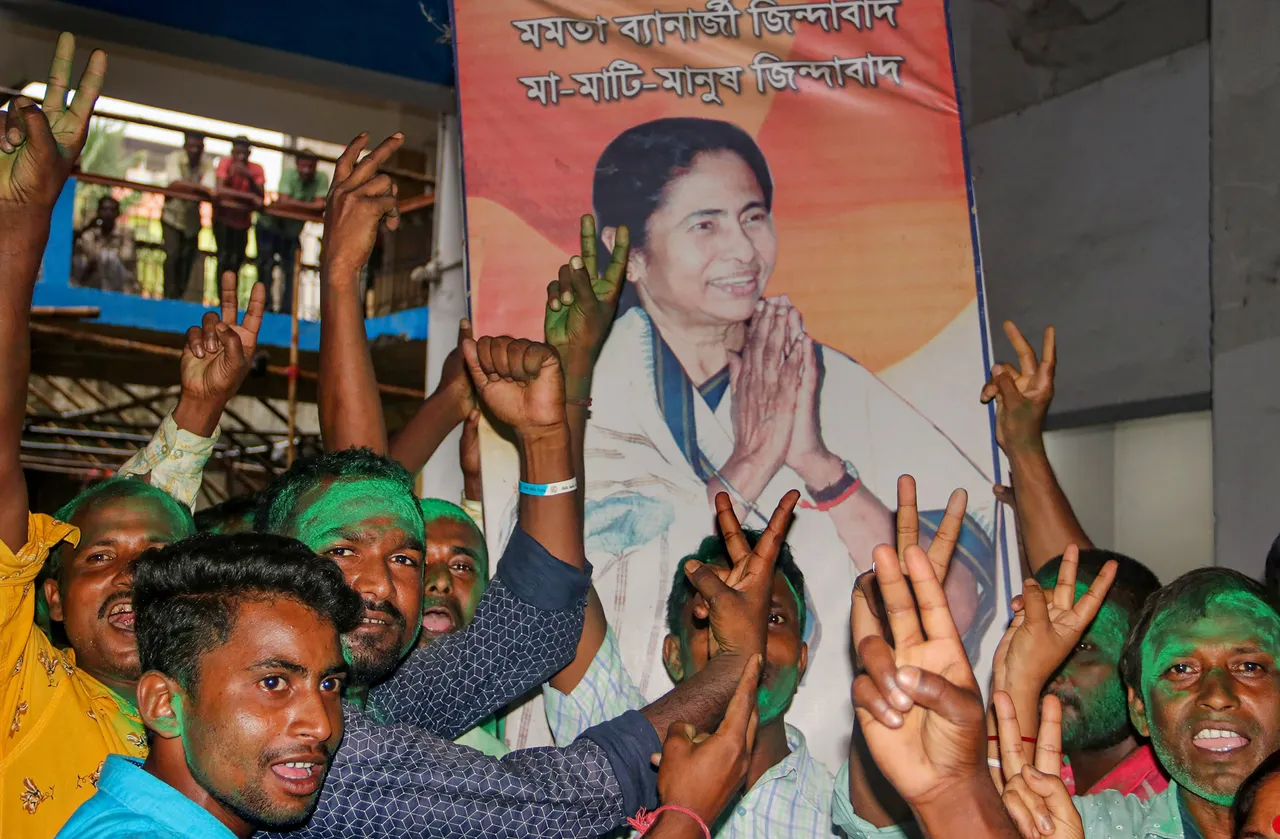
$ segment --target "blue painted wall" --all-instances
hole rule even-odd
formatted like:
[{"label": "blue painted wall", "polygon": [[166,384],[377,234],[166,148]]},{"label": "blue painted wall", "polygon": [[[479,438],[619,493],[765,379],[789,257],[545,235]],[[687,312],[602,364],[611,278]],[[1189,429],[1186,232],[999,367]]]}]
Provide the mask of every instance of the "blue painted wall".
[{"label": "blue painted wall", "polygon": [[[182,334],[191,326],[199,324],[206,309],[198,304],[172,300],[148,300],[133,295],[71,286],[69,282],[71,265],[75,179],[69,179],[54,209],[51,231],[42,266],[42,277],[35,287],[33,306],[97,306],[101,314],[94,322]],[[425,340],[427,336],[428,310],[422,307],[367,320],[365,328],[370,339],[389,335],[411,340]],[[290,339],[291,318],[285,315],[270,313],[265,316],[259,335],[259,345],[288,347]],[[299,348],[303,351],[319,352],[319,322],[302,321],[299,327]]]},{"label": "blue painted wall", "polygon": [[[440,33],[424,16],[418,0],[377,0],[355,3],[350,0],[219,0],[209,3],[184,0],[66,0],[75,5],[171,27],[450,87],[454,84],[452,46],[438,43]],[[421,4],[441,26],[449,24],[448,0],[424,0]]]}]

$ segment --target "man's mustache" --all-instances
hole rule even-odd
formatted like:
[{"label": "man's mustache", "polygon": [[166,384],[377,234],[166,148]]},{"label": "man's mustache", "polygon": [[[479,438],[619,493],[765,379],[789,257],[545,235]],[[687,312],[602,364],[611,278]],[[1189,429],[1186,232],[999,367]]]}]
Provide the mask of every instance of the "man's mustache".
[{"label": "man's mustache", "polygon": [[118,603],[122,601],[130,601],[132,596],[131,592],[122,590],[116,592],[108,597],[101,606],[98,613],[98,619],[101,620],[106,618],[111,608]]}]

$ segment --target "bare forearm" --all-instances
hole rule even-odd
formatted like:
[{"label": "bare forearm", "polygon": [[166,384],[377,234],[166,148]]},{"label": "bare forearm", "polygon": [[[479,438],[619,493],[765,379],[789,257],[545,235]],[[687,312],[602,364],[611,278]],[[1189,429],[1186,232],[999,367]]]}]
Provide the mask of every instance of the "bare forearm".
[{"label": "bare forearm", "polygon": [[1017,524],[1025,544],[1027,563],[1033,575],[1051,559],[1061,555],[1070,543],[1082,548],[1092,547],[1092,543],[1083,530],[1057,480],[1042,445],[1030,445],[1018,448],[1011,447],[1010,462],[1017,509]]},{"label": "bare forearm", "polygon": [[1010,818],[990,778],[978,775],[971,781],[937,796],[931,802],[913,804],[913,810],[925,836],[931,839],[941,839],[962,835],[969,839],[1019,839],[1020,834]]},{"label": "bare forearm", "polygon": [[321,303],[321,328],[318,397],[319,417],[325,448],[331,451],[355,447],[368,447],[381,454],[388,451],[385,423],[359,300],[358,285],[359,268],[326,265],[322,262]]},{"label": "bare forearm", "polygon": [[858,573],[871,569],[872,553],[877,544],[894,544],[895,536],[892,512],[872,493],[864,486],[860,486],[851,496],[830,509],[829,515]]},{"label": "bare forearm", "polygon": [[414,416],[389,442],[389,456],[412,474],[418,474],[453,429],[466,418],[461,414],[456,401],[437,391],[428,396]]},{"label": "bare forearm", "polygon": [[912,819],[910,808],[876,766],[865,744],[860,727],[856,723],[851,738],[849,760],[849,796],[855,812],[863,819],[879,829],[906,823]]},{"label": "bare forearm", "polygon": [[[519,501],[519,523],[524,530],[555,557],[577,568],[584,568],[583,524],[574,492],[548,496],[538,496],[521,493]],[[568,429],[563,425],[556,428],[540,431],[535,435],[525,435],[517,431],[517,446],[520,456],[521,480],[533,484],[548,484],[562,482],[574,477]]]},{"label": "bare forearm", "polygon": [[711,658],[703,669],[679,684],[670,692],[641,711],[661,737],[665,737],[670,726],[676,722],[691,724],[700,731],[712,731],[716,729],[736,688],[744,666],[744,659],[739,655],[723,653]]},{"label": "bare forearm", "polygon": [[173,412],[174,423],[180,430],[184,430],[201,437],[209,437],[213,436],[225,407],[225,400],[218,398],[201,400],[183,392]]},{"label": "bare forearm", "polygon": [[49,220],[45,218],[24,225],[0,218],[0,380],[0,539],[14,551],[26,542],[28,499],[21,466],[21,437],[25,415],[27,386],[30,369],[30,310],[33,290],[49,231]]}]

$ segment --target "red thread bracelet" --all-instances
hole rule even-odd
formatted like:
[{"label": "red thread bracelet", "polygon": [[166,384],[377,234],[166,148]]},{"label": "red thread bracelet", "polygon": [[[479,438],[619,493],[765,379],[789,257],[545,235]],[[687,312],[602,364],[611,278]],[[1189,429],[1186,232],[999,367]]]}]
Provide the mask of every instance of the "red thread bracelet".
[{"label": "red thread bracelet", "polygon": [[566,404],[584,407],[591,407],[592,402],[591,398],[566,397]]},{"label": "red thread bracelet", "polygon": [[798,506],[805,509],[811,509],[823,512],[829,511],[852,496],[861,487],[861,482],[859,478],[853,482],[847,489],[834,499],[824,502],[812,502],[805,500],[800,501]]},{"label": "red thread bracelet", "polygon": [[687,808],[677,805],[663,805],[651,812],[647,812],[644,808],[640,809],[636,815],[627,819],[628,824],[641,835],[645,834],[653,825],[658,815],[664,811],[673,811],[682,813],[694,819],[703,830],[706,839],[713,839],[708,826],[698,814]]},{"label": "red thread bracelet", "polygon": [[[1023,736],[1021,738],[1022,742],[1034,744],[1037,743],[1037,738]],[[996,735],[988,735],[988,742],[997,742],[1000,738]]]}]

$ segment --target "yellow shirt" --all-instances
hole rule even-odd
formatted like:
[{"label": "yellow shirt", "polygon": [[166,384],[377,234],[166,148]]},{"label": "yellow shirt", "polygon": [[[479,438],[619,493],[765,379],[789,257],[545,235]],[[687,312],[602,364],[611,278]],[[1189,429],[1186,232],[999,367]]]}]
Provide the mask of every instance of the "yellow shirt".
[{"label": "yellow shirt", "polygon": [[16,554],[0,542],[0,678],[5,679],[0,686],[0,836],[27,839],[51,839],[82,803],[94,794],[101,765],[110,752],[141,758],[146,756],[145,730],[135,710],[92,676],[75,667],[74,652],[58,650],[34,623],[35,579],[51,549],[61,541],[78,542],[78,529],[44,515],[30,514],[28,541]]}]

